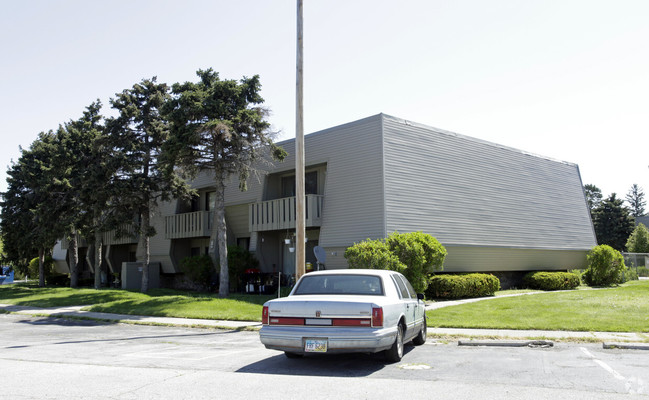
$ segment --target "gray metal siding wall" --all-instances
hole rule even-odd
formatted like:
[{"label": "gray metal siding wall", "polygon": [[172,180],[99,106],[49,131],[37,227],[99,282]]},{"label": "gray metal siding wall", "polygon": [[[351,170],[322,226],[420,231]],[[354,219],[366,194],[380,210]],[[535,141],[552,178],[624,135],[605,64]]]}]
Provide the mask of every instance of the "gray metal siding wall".
[{"label": "gray metal siding wall", "polygon": [[382,166],[381,116],[377,115],[358,121],[319,132],[305,137],[305,155],[307,165],[313,165],[323,161],[327,162],[324,190],[324,210],[319,245],[323,247],[346,247],[355,242],[368,238],[384,237]]},{"label": "gray metal siding wall", "polygon": [[384,122],[387,231],[423,231],[437,237],[444,245],[469,245],[550,249],[588,249],[596,244],[589,213],[585,201],[578,169],[575,164],[554,161],[498,145],[385,116]]},{"label": "gray metal siding wall", "polygon": [[[321,247],[346,247],[357,241],[369,238],[384,237],[382,166],[381,115],[371,117],[311,134],[305,136],[305,163],[308,168],[315,165],[326,164],[326,172],[319,174],[319,179],[324,179],[324,209],[319,241]],[[274,173],[285,171],[295,171],[295,140],[289,140],[278,143],[289,153],[284,162],[276,163],[270,170]],[[251,178],[250,191],[259,195],[256,200],[260,201],[262,192],[259,184]],[[226,194],[226,203],[231,205],[234,194],[230,189]]]}]

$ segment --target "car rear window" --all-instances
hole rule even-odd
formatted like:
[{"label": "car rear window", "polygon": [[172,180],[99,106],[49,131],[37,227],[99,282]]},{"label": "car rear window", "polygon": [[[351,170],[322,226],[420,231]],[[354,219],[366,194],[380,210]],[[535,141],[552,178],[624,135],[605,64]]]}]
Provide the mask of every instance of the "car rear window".
[{"label": "car rear window", "polygon": [[359,275],[341,274],[339,275],[305,275],[299,283],[293,295],[330,294],[363,295],[384,295],[381,278],[377,276],[365,275]]}]

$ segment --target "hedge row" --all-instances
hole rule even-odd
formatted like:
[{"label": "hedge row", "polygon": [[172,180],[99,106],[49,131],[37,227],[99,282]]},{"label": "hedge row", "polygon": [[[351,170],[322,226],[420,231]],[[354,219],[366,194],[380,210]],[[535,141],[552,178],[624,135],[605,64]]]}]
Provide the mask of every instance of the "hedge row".
[{"label": "hedge row", "polygon": [[568,272],[546,272],[540,271],[538,272],[533,272],[529,273],[524,276],[524,285],[529,288],[547,291],[560,290],[568,290],[576,288],[580,285],[580,279],[577,274]]},{"label": "hedge row", "polygon": [[489,274],[473,273],[472,274],[452,275],[436,275],[432,277],[426,293],[427,298],[439,298],[450,299],[493,296],[500,288],[500,281],[494,276]]}]

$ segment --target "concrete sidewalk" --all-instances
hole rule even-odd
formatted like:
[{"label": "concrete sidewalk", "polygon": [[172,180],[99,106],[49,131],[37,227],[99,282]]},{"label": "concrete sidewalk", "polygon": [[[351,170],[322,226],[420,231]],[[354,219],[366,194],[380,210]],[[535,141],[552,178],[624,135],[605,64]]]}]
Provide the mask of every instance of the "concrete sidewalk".
[{"label": "concrete sidewalk", "polygon": [[[199,319],[127,315],[123,314],[103,313],[80,310],[85,306],[76,306],[45,308],[0,304],[0,308],[8,312],[33,316],[39,316],[77,318],[116,322],[139,324],[196,327],[208,327],[224,329],[258,329],[262,323],[250,321],[234,321]],[[442,336],[476,338],[484,338],[505,340],[522,339],[539,339],[573,341],[597,341],[644,342],[649,340],[649,334],[635,333],[603,332],[542,331],[532,330],[473,329],[445,328],[431,328],[427,329],[429,334]],[[454,305],[469,302],[477,301],[480,299],[470,299],[451,302],[433,303],[431,309]]]},{"label": "concrete sidewalk", "polygon": [[36,316],[63,317],[89,319],[107,321],[139,324],[199,327],[210,327],[228,329],[255,328],[261,326],[261,323],[250,321],[234,321],[182,318],[131,315],[123,314],[93,312],[81,310],[87,306],[74,306],[46,308],[0,304],[0,308],[12,313]]}]

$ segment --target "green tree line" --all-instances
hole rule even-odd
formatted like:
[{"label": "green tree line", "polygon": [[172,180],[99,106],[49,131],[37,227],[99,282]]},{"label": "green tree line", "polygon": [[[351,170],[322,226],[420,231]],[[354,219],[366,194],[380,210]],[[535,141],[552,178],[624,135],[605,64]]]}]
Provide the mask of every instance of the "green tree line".
[{"label": "green tree line", "polygon": [[603,198],[601,190],[593,184],[586,184],[583,189],[590,211],[594,229],[598,243],[610,246],[619,251],[642,252],[649,249],[642,244],[645,236],[646,227],[640,223],[636,228],[634,218],[646,215],[645,210],[646,203],[643,190],[637,184],[633,184],[625,198],[627,205],[623,199],[618,198],[616,193],[612,193],[609,197]]},{"label": "green tree line", "polygon": [[130,233],[138,235],[143,274],[141,292],[147,292],[149,282],[149,240],[156,233],[151,221],[152,214],[162,201],[185,198],[198,195],[187,182],[206,170],[213,177],[217,200],[211,240],[217,244],[210,253],[215,266],[220,266],[220,295],[228,296],[227,244],[223,195],[226,182],[234,176],[239,179],[241,191],[246,189],[246,182],[254,166],[265,160],[282,160],[287,153],[273,142],[275,134],[266,120],[269,111],[263,107],[259,76],[237,80],[222,80],[217,72],[209,69],[197,71],[198,81],[172,84],[158,83],[156,77],[146,79],[116,94],[109,102],[116,116],[107,118],[101,114],[102,103],[98,100],[89,105],[79,118],[62,124],[55,130],[40,133],[37,138],[8,168],[7,189],[0,204],[0,227],[4,244],[3,261],[24,269],[36,255],[39,260],[39,285],[44,287],[44,260],[59,239],[69,239],[70,286],[78,287],[79,261],[77,237],[82,237],[94,245],[94,287],[99,289],[103,232],[114,230],[118,236]]}]

